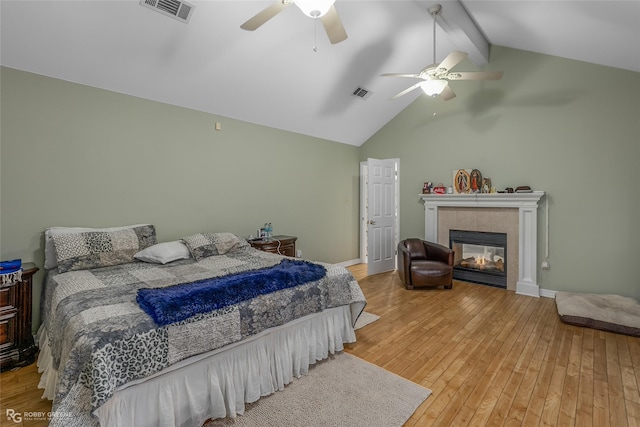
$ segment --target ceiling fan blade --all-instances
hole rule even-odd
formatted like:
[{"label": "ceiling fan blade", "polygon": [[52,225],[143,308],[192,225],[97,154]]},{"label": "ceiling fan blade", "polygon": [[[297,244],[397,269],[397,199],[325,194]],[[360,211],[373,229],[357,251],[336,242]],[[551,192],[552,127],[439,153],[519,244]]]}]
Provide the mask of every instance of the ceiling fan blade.
[{"label": "ceiling fan blade", "polygon": [[421,78],[420,77],[418,74],[397,73],[396,73],[384,73],[386,74],[381,74],[381,76],[398,77]]},{"label": "ceiling fan blade", "polygon": [[453,90],[452,90],[450,85],[447,85],[444,89],[440,94],[440,97],[445,101],[447,101],[456,97],[456,95]]},{"label": "ceiling fan blade", "polygon": [[410,87],[397,94],[390,98],[390,100],[393,100],[398,98],[408,93],[421,86],[424,82],[425,81],[420,81],[422,82],[417,83]]},{"label": "ceiling fan blade", "polygon": [[452,80],[498,80],[502,79],[503,75],[502,70],[497,72],[457,72],[449,73],[445,78]]},{"label": "ceiling fan blade", "polygon": [[249,31],[254,31],[283,10],[293,2],[286,2],[282,0],[278,0],[248,20],[239,27]]},{"label": "ceiling fan blade", "polygon": [[440,64],[437,68],[442,68],[446,70],[449,70],[459,63],[467,57],[467,53],[458,51],[454,51],[448,55]]},{"label": "ceiling fan blade", "polygon": [[335,44],[345,40],[347,36],[346,32],[340,18],[334,5],[332,5],[326,14],[320,18],[331,43]]}]

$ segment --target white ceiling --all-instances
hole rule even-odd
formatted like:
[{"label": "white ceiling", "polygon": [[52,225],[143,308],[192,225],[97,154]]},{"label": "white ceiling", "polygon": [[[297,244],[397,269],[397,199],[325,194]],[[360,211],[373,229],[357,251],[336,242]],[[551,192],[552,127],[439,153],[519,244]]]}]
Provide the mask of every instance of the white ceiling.
[{"label": "white ceiling", "polygon": [[[426,9],[435,2],[443,4],[442,18],[454,26],[438,26],[436,58],[439,63],[451,50],[465,50],[456,31],[456,15],[446,13],[457,8],[470,16],[476,32],[491,44],[537,52],[640,72],[640,1],[486,1],[482,0],[386,1],[337,0],[336,7],[349,37],[343,42],[331,46],[321,25],[316,28],[314,20],[303,15],[298,8],[292,5],[253,33],[238,27],[273,1],[188,1],[196,6],[188,25],[140,6],[138,0],[76,1],[0,1],[1,34],[0,64],[13,68],[285,130],[359,146],[420,95],[420,90],[391,102],[388,98],[409,86],[412,80],[380,77],[385,72],[416,72],[433,62],[432,20]],[[471,71],[482,69],[482,64],[465,60],[454,70]],[[359,86],[373,93],[364,100],[350,95]],[[467,30],[463,37],[474,43],[478,40]]]}]

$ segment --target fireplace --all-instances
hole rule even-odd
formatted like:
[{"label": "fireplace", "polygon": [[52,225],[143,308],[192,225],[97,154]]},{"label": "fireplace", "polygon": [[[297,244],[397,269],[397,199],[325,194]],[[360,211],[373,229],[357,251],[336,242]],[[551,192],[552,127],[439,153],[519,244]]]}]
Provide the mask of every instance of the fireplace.
[{"label": "fireplace", "polygon": [[534,191],[530,193],[461,194],[418,194],[424,202],[425,212],[425,240],[448,245],[449,229],[460,230],[471,230],[491,232],[502,232],[507,234],[509,250],[505,257],[508,261],[507,272],[507,290],[512,290],[519,294],[540,297],[540,290],[537,280],[537,218],[538,204],[545,195],[544,191]]},{"label": "fireplace", "polygon": [[460,280],[488,285],[507,289],[507,234],[505,233],[458,230],[451,229],[449,233],[449,240],[450,246],[455,252],[453,278]]}]

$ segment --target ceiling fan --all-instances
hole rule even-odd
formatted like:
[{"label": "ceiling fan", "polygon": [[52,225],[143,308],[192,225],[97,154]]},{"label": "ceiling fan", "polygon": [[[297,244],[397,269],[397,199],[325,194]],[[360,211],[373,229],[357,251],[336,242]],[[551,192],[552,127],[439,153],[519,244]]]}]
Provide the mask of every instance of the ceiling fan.
[{"label": "ceiling fan", "polygon": [[504,72],[450,72],[451,69],[467,57],[467,53],[456,51],[451,53],[439,64],[435,63],[436,57],[436,17],[440,12],[442,8],[440,4],[436,4],[429,7],[428,11],[433,17],[433,52],[434,64],[429,65],[416,74],[398,73],[390,73],[382,74],[382,76],[415,78],[424,80],[391,97],[392,100],[404,95],[418,88],[422,88],[427,95],[434,97],[441,96],[444,101],[452,99],[456,96],[449,84],[449,81],[460,80],[498,80],[502,78]]},{"label": "ceiling fan", "polygon": [[335,0],[276,0],[275,2],[245,22],[240,28],[251,31],[255,30],[286,8],[291,4],[295,3],[305,15],[315,19],[320,19],[323,25],[331,43],[336,44],[346,39],[347,35],[336,9],[334,5]]}]

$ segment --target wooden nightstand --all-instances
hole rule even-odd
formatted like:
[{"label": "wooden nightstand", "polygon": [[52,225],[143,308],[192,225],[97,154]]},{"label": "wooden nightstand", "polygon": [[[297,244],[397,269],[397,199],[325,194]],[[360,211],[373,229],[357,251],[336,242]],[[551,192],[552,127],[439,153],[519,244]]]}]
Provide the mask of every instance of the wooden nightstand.
[{"label": "wooden nightstand", "polygon": [[33,275],[39,270],[33,263],[24,263],[21,281],[1,286],[0,291],[0,371],[33,363],[37,350],[32,333],[32,283]]},{"label": "wooden nightstand", "polygon": [[248,240],[252,247],[260,250],[292,257],[296,257],[296,248],[295,243],[298,237],[294,236],[278,235],[271,238],[273,239],[269,241],[263,240]]}]

